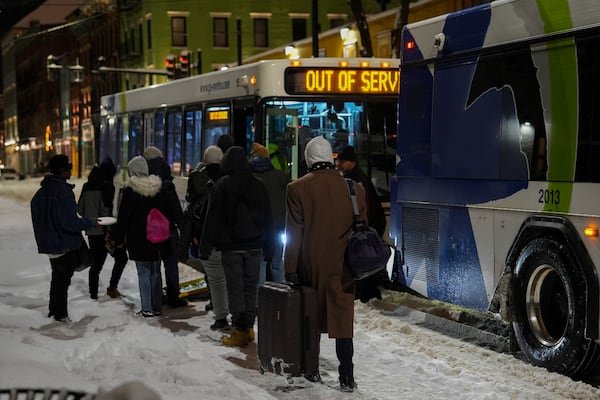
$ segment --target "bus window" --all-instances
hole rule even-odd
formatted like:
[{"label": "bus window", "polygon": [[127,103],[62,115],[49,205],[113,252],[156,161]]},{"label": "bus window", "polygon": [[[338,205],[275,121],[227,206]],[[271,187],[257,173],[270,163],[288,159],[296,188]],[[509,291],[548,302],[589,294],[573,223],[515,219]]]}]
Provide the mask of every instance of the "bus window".
[{"label": "bus window", "polygon": [[185,116],[185,124],[184,128],[185,136],[185,162],[184,175],[187,176],[190,170],[196,167],[196,166],[200,161],[202,157],[201,137],[202,127],[202,111],[198,109],[191,109],[186,111]]},{"label": "bus window", "polygon": [[182,142],[181,138],[182,126],[182,112],[179,110],[170,110],[167,112],[166,125],[167,138],[165,158],[171,167],[171,171],[173,175],[181,175],[182,161],[181,146]]},{"label": "bus window", "polygon": [[133,155],[137,155],[142,154],[144,147],[144,140],[142,124],[142,114],[131,114],[129,120],[129,154],[133,156]]},{"label": "bus window", "polygon": [[211,106],[206,108],[206,127],[204,131],[203,146],[205,148],[211,145],[216,145],[220,136],[230,134],[230,126],[231,110],[228,105],[224,105],[220,106]]},{"label": "bus window", "polygon": [[165,112],[162,110],[156,110],[154,116],[154,128],[153,137],[151,141],[146,145],[153,145],[160,149],[164,155],[165,147],[165,132],[164,128],[165,122]]},{"label": "bus window", "polygon": [[[369,103],[367,107],[368,140],[369,142],[368,146],[357,146],[357,154],[359,158],[359,164],[364,171],[368,172],[379,196],[388,200],[390,192],[390,182],[395,170],[396,156],[396,139],[397,135],[396,130],[397,126],[396,119],[396,105],[388,103]],[[361,134],[358,138],[362,140]]]},{"label": "bus window", "polygon": [[266,113],[265,134],[265,144],[270,154],[271,161],[274,167],[288,173],[292,179],[298,176],[298,162],[299,158],[296,150],[297,146],[298,114],[297,103],[293,102],[293,107],[287,107],[287,101],[282,107],[268,108]]},{"label": "bus window", "polygon": [[145,142],[143,143],[153,143],[154,129],[154,114],[151,110],[150,112],[144,112],[144,127],[143,125],[144,133],[144,138]]},{"label": "bus window", "polygon": [[117,135],[121,142],[120,146],[122,154],[121,160],[124,168],[126,166],[129,160],[134,155],[130,155],[128,151],[129,147],[128,122],[128,115],[125,114],[120,117],[118,121],[117,130]]}]

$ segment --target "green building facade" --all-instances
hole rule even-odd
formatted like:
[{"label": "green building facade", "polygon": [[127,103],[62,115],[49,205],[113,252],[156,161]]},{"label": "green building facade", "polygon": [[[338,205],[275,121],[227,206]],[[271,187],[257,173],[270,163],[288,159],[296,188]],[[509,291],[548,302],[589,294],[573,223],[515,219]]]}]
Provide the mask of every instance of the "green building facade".
[{"label": "green building facade", "polygon": [[[295,41],[311,37],[313,33],[313,11],[315,4],[318,16],[318,33],[355,21],[354,15],[347,0],[273,0],[261,1],[223,0],[217,1],[199,0],[162,1],[154,0],[123,0],[118,2],[121,41],[120,48],[120,67],[152,69],[166,72],[166,59],[172,55],[173,61],[185,69],[185,57],[180,64],[180,54],[187,51],[189,55],[189,74],[205,73],[226,66],[237,65],[239,61],[261,53],[273,48],[284,46]],[[129,89],[153,83],[159,83],[169,79],[166,75],[148,75],[132,74],[124,79],[124,89]],[[362,1],[365,13],[377,13],[382,8],[377,0]]]}]

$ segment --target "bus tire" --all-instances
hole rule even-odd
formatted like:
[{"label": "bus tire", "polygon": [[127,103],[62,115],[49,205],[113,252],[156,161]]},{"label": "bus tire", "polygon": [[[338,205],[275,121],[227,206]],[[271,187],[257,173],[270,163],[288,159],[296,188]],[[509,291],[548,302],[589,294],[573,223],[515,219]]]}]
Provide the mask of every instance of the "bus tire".
[{"label": "bus tire", "polygon": [[577,378],[585,376],[596,369],[598,362],[598,346],[595,341],[585,338],[585,323],[587,315],[586,298],[587,287],[584,276],[564,245],[550,238],[538,238],[527,244],[521,253],[515,266],[512,297],[513,327],[515,338],[525,358],[531,363],[549,370]]}]

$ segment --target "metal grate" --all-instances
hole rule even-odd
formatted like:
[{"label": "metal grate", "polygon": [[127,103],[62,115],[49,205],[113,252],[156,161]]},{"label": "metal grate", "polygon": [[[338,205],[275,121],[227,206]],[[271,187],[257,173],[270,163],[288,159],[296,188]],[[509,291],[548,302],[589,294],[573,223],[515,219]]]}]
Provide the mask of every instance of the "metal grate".
[{"label": "metal grate", "polygon": [[404,262],[407,268],[407,275],[408,279],[414,279],[426,282],[432,284],[437,284],[439,280],[439,221],[438,210],[433,209],[404,207],[402,214]]},{"label": "metal grate", "polygon": [[12,389],[0,389],[0,400],[94,400],[96,395],[84,392],[62,389],[36,388],[16,388]]}]

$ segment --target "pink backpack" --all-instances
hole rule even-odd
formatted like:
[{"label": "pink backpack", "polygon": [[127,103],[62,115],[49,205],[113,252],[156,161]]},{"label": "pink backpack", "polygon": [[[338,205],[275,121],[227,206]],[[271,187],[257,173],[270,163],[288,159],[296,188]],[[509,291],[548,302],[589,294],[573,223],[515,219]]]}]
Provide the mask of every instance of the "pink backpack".
[{"label": "pink backpack", "polygon": [[170,235],[170,225],[169,220],[156,208],[152,208],[147,217],[146,236],[147,240],[153,243],[160,243],[165,241],[169,239]]}]

